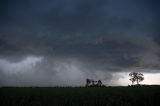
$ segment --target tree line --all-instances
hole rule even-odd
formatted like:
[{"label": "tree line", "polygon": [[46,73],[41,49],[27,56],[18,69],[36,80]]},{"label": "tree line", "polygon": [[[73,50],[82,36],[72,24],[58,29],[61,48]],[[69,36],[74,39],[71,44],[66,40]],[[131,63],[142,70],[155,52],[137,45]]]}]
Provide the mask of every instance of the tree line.
[{"label": "tree line", "polygon": [[[138,72],[131,72],[130,74],[129,72],[130,79],[129,79],[132,83],[133,86],[134,84],[137,85],[141,85],[139,83],[144,80],[144,77],[142,73]],[[87,78],[86,81],[86,85],[84,86],[89,87],[105,87],[105,86],[102,82],[101,80],[95,80]],[[135,83],[136,83],[137,84],[135,84]]]}]

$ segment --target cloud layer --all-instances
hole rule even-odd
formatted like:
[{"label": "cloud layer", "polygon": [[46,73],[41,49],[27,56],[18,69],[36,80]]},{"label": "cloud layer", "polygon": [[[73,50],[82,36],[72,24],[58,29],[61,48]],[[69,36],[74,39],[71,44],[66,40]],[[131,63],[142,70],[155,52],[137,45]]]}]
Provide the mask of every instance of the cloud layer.
[{"label": "cloud layer", "polygon": [[32,86],[80,85],[83,85],[86,77],[100,79],[110,82],[112,78],[113,74],[121,72],[128,72],[135,70],[150,73],[159,73],[160,65],[160,55],[159,25],[160,23],[159,18],[159,6],[160,2],[156,0],[130,0],[132,1],[124,0],[66,0],[26,0],[28,1],[20,0],[1,0],[0,3],[1,12],[0,21],[0,86],[10,85],[25,86],[25,85]]}]

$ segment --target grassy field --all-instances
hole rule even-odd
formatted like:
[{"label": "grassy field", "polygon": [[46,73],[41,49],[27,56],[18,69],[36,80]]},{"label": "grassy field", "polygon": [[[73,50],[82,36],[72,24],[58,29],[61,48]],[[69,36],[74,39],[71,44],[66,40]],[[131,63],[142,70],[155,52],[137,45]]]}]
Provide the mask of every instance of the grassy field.
[{"label": "grassy field", "polygon": [[4,87],[0,88],[0,106],[140,106],[138,105],[145,106],[160,106],[160,86],[132,86],[130,87],[112,87],[94,88],[74,87],[76,88],[68,87],[18,87]]}]

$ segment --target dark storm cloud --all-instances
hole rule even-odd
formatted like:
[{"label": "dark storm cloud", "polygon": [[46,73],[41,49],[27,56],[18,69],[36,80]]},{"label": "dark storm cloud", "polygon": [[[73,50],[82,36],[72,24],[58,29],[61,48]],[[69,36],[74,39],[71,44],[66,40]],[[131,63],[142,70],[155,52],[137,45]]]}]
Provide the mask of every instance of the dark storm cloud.
[{"label": "dark storm cloud", "polygon": [[[39,79],[38,85],[42,85],[54,83],[58,85],[60,83],[57,81],[61,79],[62,84],[73,84],[73,85],[81,79],[87,77],[91,77],[105,79],[111,79],[113,72],[121,72],[129,68],[140,67],[144,69],[144,71],[150,72],[154,69],[158,71],[160,67],[159,48],[160,41],[159,40],[159,17],[159,1],[153,0],[130,0],[132,1],[124,0],[49,0],[0,0],[0,12],[2,13],[0,19],[0,60],[0,74],[4,76],[0,83],[2,86],[5,82],[7,83],[9,76],[4,72],[10,72],[7,67],[13,67],[16,71],[22,68],[16,65],[27,64],[32,64],[32,62],[26,63],[29,56],[34,58],[29,60],[35,62],[40,61],[30,69],[27,68],[23,70],[33,70],[32,74],[24,74],[26,71],[16,74],[11,73],[10,78],[13,82],[15,79],[13,86],[16,82],[18,80],[13,78],[23,79],[22,84],[24,80],[29,85],[34,85],[33,79],[37,83]],[[71,80],[71,82],[65,82],[65,78]],[[80,75],[74,83],[75,78],[73,76],[77,76]],[[40,56],[43,60],[37,60]],[[64,73],[66,76],[63,80]],[[2,64],[9,64],[6,66]],[[15,66],[20,68],[16,69]],[[35,79],[34,76],[38,76]],[[23,77],[16,77],[21,76]]]}]

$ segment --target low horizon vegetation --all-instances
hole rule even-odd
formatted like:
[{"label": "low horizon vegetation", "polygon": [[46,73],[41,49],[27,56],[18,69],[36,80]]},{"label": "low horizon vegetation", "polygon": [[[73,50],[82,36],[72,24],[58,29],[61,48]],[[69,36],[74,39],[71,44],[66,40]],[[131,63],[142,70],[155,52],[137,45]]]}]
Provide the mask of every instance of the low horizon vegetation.
[{"label": "low horizon vegetation", "polygon": [[155,86],[150,85],[142,86],[144,85],[140,86],[129,86],[105,87],[88,87],[90,88],[84,87],[10,87],[6,87],[0,88],[0,106],[38,106],[87,106],[135,106],[139,105],[144,106],[159,106],[160,104],[159,100],[160,96],[160,85]]}]

